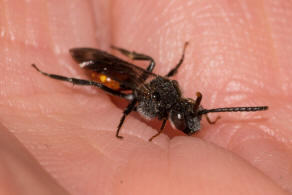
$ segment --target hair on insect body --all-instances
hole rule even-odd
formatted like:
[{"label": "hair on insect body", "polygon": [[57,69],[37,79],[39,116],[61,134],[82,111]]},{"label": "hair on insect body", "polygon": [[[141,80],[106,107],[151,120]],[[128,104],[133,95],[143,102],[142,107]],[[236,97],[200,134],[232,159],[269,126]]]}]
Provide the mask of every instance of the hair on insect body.
[{"label": "hair on insect body", "polygon": [[215,124],[220,117],[219,116],[213,121],[210,120],[207,114],[217,112],[251,112],[267,110],[269,106],[243,107],[232,107],[209,109],[205,109],[201,106],[202,94],[199,92],[196,93],[196,99],[184,98],[176,80],[171,80],[170,77],[174,76],[184,61],[184,55],[188,42],[185,42],[182,55],[177,65],[164,76],[157,75],[152,72],[155,66],[155,62],[150,56],[143,54],[129,51],[125,49],[114,46],[110,47],[133,60],[149,61],[148,67],[144,69],[101,50],[90,48],[76,48],[70,49],[70,53],[74,60],[79,63],[80,67],[91,72],[91,80],[87,80],[67,77],[59,75],[47,73],[42,71],[34,64],[31,65],[40,73],[53,79],[69,82],[75,85],[84,85],[97,87],[112,95],[123,98],[129,101],[128,106],[124,110],[116,131],[116,138],[123,138],[120,134],[120,130],[127,116],[133,111],[137,111],[144,117],[148,119],[157,118],[163,122],[158,132],[149,139],[150,142],[163,131],[167,120],[170,120],[172,126],[188,135],[191,135],[200,130],[200,122],[203,116],[205,116],[209,124]]}]

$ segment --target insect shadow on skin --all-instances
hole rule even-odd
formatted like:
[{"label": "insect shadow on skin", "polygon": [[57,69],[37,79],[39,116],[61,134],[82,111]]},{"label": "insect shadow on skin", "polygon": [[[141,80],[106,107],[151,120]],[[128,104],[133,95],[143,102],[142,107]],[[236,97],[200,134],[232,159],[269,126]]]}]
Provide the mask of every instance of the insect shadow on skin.
[{"label": "insect shadow on skin", "polygon": [[185,42],[182,55],[177,65],[164,76],[152,73],[155,66],[155,62],[150,56],[114,46],[110,47],[133,60],[149,61],[148,67],[144,69],[101,50],[90,48],[76,48],[70,49],[70,53],[73,58],[81,67],[89,72],[92,80],[87,80],[67,77],[59,75],[47,73],[42,71],[34,64],[31,65],[40,73],[53,79],[69,82],[75,85],[85,85],[98,87],[111,95],[120,97],[125,99],[130,102],[124,111],[117,128],[116,133],[116,138],[124,138],[119,134],[122,126],[126,118],[132,111],[136,111],[141,114],[144,118],[149,119],[158,118],[158,120],[162,120],[162,124],[158,132],[149,139],[150,142],[163,131],[167,120],[170,120],[173,127],[188,135],[191,135],[200,130],[200,121],[204,115],[209,124],[215,124],[220,117],[219,115],[213,122],[208,116],[207,113],[218,112],[250,112],[267,110],[269,106],[243,107],[232,107],[209,109],[205,109],[200,105],[203,95],[199,92],[196,93],[196,99],[184,98],[176,80],[171,80],[170,77],[174,76],[184,61],[184,54],[189,42]]}]

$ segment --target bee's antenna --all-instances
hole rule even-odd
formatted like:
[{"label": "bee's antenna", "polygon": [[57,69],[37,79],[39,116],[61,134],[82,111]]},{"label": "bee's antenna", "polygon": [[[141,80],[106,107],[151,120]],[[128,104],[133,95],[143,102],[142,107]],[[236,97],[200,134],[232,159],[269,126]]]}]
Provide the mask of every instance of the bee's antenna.
[{"label": "bee's antenna", "polygon": [[235,107],[219,108],[211,109],[207,110],[209,109],[204,109],[198,112],[198,115],[201,115],[213,112],[248,112],[263,111],[268,109],[268,106],[260,106],[258,107]]}]

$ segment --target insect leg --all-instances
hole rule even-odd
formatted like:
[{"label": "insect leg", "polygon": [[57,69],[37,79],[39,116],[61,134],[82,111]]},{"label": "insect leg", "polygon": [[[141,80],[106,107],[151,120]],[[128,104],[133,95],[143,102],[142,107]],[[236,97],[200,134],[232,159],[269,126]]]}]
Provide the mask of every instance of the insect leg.
[{"label": "insect leg", "polygon": [[92,81],[80,79],[67,77],[59,75],[47,73],[42,71],[34,64],[32,64],[32,67],[36,69],[39,72],[44,75],[53,79],[59,80],[72,83],[74,85],[81,85],[94,86],[99,88],[113,95],[118,96],[124,98],[128,100],[132,100],[134,98],[130,95],[132,94],[125,94],[121,92],[114,90],[105,86],[100,83]]},{"label": "insect leg", "polygon": [[214,121],[213,121],[209,118],[207,114],[205,114],[205,118],[206,117],[208,123],[210,124],[214,124],[222,117],[219,116],[218,115]]},{"label": "insect leg", "polygon": [[149,141],[150,142],[156,137],[161,134],[166,124],[167,119],[164,119],[162,123],[161,127],[158,133],[157,133],[150,138]]},{"label": "insect leg", "polygon": [[183,50],[183,53],[178,63],[174,68],[170,70],[168,74],[167,73],[166,77],[170,77],[174,76],[177,72],[182,63],[183,63],[185,54],[186,47],[188,46],[188,42],[185,42]]},{"label": "insect leg", "polygon": [[111,48],[118,51],[122,54],[133,60],[150,61],[150,63],[146,70],[150,72],[152,72],[155,66],[155,62],[152,57],[146,55],[144,54],[134,52],[136,51],[131,51],[121,48],[117,47],[112,45]]},{"label": "insect leg", "polygon": [[116,133],[116,137],[122,139],[123,137],[119,135],[120,130],[122,126],[127,115],[134,109],[137,102],[137,101],[135,98],[127,107],[123,112],[123,115],[118,126]]},{"label": "insect leg", "polygon": [[[202,99],[202,94],[199,92],[196,93],[197,97],[197,98],[194,105],[194,110],[198,111],[197,110],[199,109],[200,103]],[[218,116],[217,117],[213,122],[210,118],[209,118],[207,114],[205,114],[205,116],[209,124],[214,124],[222,117]]]}]

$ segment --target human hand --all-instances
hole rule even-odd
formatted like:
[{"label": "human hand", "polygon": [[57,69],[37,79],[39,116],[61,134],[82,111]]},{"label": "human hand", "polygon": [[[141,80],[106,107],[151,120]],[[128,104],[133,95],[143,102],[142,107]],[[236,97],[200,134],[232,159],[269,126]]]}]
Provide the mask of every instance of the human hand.
[{"label": "human hand", "polygon": [[[38,162],[67,190],[73,194],[269,194],[284,194],[283,188],[291,192],[292,171],[290,103],[291,99],[291,46],[291,4],[285,1],[274,1],[261,3],[251,2],[179,1],[172,3],[165,1],[154,2],[106,1],[68,1],[53,2],[29,1],[17,2],[5,2],[1,12],[3,16],[0,61],[2,70],[0,119],[4,126],[1,131],[8,137],[0,148],[7,153],[20,158],[6,158],[2,151],[1,161],[3,177],[0,184],[8,192],[13,189],[34,189],[38,182],[13,182],[19,180],[40,181],[43,191],[57,188],[51,194],[64,193],[51,177],[43,171],[39,171]],[[220,113],[221,119],[213,126],[202,120],[203,127],[197,137],[177,136],[181,134],[167,125],[166,132],[148,143],[148,139],[159,129],[159,125],[141,121],[137,115],[131,114],[127,119],[121,131],[124,140],[116,139],[114,134],[122,112],[103,91],[94,88],[74,86],[46,78],[31,68],[30,64],[35,63],[46,72],[81,78],[86,78],[79,66],[72,60],[68,52],[69,48],[86,46],[105,49],[112,44],[152,56],[156,61],[155,73],[164,75],[176,64],[185,41],[190,42],[184,63],[175,78],[179,81],[185,97],[194,98],[197,90],[203,93],[203,107],[210,108],[229,106],[259,106],[266,105],[271,108],[266,112],[244,113]],[[28,162],[29,166],[23,166],[31,155],[21,156],[25,151],[9,132],[12,132],[36,159]],[[18,161],[16,169],[5,172],[4,167]],[[17,149],[15,153],[10,152],[12,142]],[[36,178],[46,178],[45,182]],[[18,170],[25,170],[24,174]]]}]

